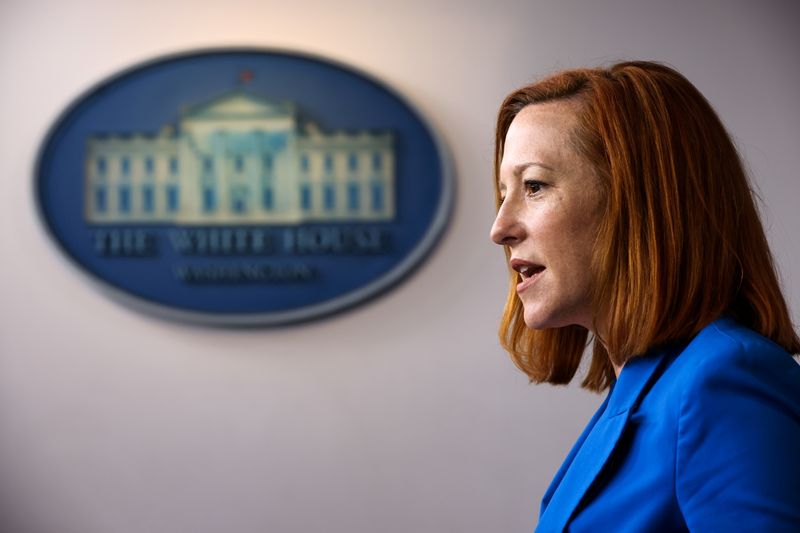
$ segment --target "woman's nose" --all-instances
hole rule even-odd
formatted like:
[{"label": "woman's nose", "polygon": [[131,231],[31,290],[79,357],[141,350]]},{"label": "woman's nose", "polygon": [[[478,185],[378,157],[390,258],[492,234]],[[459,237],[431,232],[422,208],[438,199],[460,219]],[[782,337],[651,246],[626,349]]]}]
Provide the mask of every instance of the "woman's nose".
[{"label": "woman's nose", "polygon": [[491,240],[497,244],[502,245],[509,245],[521,240],[521,227],[512,207],[508,201],[501,205],[491,229],[490,234]]}]

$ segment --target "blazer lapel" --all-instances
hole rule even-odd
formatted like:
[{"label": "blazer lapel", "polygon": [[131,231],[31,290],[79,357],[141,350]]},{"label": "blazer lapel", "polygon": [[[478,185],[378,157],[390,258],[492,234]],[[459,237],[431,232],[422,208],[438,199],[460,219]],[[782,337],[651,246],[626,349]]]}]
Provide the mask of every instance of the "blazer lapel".
[{"label": "blazer lapel", "polygon": [[662,373],[657,371],[668,357],[663,352],[631,359],[624,367],[617,382],[609,393],[605,401],[575,445],[548,489],[542,502],[542,510],[539,523],[536,529],[537,533],[554,532],[563,531],[586,493],[610,458],[623,433],[631,414],[651,384]]},{"label": "blazer lapel", "polygon": [[548,507],[554,493],[556,491],[578,452],[605,410],[607,406],[610,395],[614,388],[614,384],[612,384],[611,390],[593,416],[581,434],[557,472],[546,491],[542,499],[540,513],[540,519],[546,508]]}]

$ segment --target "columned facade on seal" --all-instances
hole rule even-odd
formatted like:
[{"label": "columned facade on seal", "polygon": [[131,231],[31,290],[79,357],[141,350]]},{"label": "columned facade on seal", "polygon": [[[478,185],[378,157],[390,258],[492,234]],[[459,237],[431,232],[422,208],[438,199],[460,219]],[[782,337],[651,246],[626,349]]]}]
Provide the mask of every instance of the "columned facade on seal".
[{"label": "columned facade on seal", "polygon": [[88,139],[85,165],[85,218],[93,224],[167,223],[179,225],[294,224],[306,222],[389,221],[395,217],[395,159],[392,133],[367,131],[326,133],[312,123],[300,124],[294,104],[285,102],[275,103],[240,89],[213,101],[183,110],[176,129],[168,125],[155,134],[95,135]]}]

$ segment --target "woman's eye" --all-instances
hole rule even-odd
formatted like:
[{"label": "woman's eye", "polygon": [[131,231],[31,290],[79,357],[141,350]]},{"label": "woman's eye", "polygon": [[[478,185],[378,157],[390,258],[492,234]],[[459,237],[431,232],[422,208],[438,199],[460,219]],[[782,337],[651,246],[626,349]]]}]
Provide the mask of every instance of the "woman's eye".
[{"label": "woman's eye", "polygon": [[528,180],[524,182],[526,193],[530,195],[534,195],[540,192],[544,186],[544,184],[538,181],[532,180]]}]

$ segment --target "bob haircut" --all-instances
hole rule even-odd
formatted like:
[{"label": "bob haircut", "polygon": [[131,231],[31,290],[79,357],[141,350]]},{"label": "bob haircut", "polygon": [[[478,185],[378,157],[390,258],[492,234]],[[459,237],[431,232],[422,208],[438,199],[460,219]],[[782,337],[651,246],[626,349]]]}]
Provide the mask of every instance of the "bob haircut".
[{"label": "bob haircut", "polygon": [[[800,344],[791,322],[753,196],[740,157],[719,118],[703,95],[679,72],[658,63],[634,61],[615,64],[607,69],[566,70],[512,92],[502,103],[497,120],[494,166],[496,203],[499,209],[498,178],[506,134],[515,116],[527,105],[567,99],[577,102],[578,122],[571,140],[577,152],[594,167],[604,192],[604,209],[593,250],[591,299],[594,325],[602,320],[604,338],[594,338],[592,356],[582,386],[598,392],[608,388],[615,378],[612,362],[620,366],[633,357],[673,343],[685,342],[724,313],[797,355]],[[516,293],[517,273],[510,269],[510,287],[499,331],[500,341],[518,367],[534,382],[570,383],[579,367],[588,341],[588,331],[580,326],[535,330],[525,326],[522,305]]]}]

